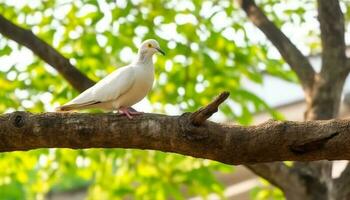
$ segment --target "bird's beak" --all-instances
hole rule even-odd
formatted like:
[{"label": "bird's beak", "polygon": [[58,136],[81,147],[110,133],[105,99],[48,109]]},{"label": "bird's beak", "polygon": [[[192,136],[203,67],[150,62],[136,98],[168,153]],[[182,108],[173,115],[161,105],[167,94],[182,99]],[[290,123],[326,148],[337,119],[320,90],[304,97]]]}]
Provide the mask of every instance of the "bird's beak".
[{"label": "bird's beak", "polygon": [[163,55],[165,55],[165,52],[159,48],[156,47],[155,49]]}]

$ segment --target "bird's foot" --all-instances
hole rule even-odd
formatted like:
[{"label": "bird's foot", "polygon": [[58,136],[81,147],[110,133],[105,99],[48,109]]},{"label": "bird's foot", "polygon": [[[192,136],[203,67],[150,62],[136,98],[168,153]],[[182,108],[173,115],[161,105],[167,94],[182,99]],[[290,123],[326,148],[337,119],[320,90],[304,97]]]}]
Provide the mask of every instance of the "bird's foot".
[{"label": "bird's foot", "polygon": [[130,107],[131,108],[122,108],[118,109],[122,112],[120,113],[125,115],[130,119],[134,118],[131,116],[136,115],[142,115],[143,113],[144,112],[139,112],[134,109]]}]

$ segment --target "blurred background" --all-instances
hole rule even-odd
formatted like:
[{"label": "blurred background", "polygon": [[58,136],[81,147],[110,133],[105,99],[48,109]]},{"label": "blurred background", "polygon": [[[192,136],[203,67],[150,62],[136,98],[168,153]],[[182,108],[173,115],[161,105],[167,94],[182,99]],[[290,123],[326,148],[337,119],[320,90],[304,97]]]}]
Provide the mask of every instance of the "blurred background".
[{"label": "blurred background", "polygon": [[[262,122],[270,118],[296,120],[303,120],[303,113],[305,109],[303,92],[295,75],[281,58],[278,52],[266,38],[249,20],[235,1],[220,0],[69,0],[0,0],[0,14],[14,23],[26,29],[31,29],[33,33],[51,45],[69,59],[72,64],[94,81],[99,80],[117,68],[129,63],[134,58],[138,46],[144,39],[153,38],[159,41],[160,45],[166,52],[166,56],[155,56],[156,82],[149,96],[135,106],[137,110],[175,115],[196,110],[225,89],[231,93],[230,99],[220,107],[220,112],[214,115],[213,120],[220,122],[230,122],[246,125]],[[92,200],[117,199],[283,199],[282,193],[241,166],[235,167],[211,161],[162,152],[121,149],[100,149],[80,150],[58,149],[42,149],[24,152],[0,153],[0,199],[55,199]],[[53,68],[37,57],[30,50],[0,35],[0,113],[6,113],[21,110],[37,113],[54,111],[55,107],[64,103],[78,94]],[[310,60],[316,68],[320,65],[320,45],[316,3],[312,0],[259,0],[257,2],[270,18]],[[346,16],[346,29],[350,30],[350,1],[341,1],[341,6]],[[350,112],[347,106],[350,102],[346,97],[341,110],[341,116],[348,116]],[[340,161],[334,169],[334,176],[338,175],[344,163]],[[345,97],[350,88],[350,83],[345,84]],[[346,43],[350,44],[350,36],[347,32]]]}]

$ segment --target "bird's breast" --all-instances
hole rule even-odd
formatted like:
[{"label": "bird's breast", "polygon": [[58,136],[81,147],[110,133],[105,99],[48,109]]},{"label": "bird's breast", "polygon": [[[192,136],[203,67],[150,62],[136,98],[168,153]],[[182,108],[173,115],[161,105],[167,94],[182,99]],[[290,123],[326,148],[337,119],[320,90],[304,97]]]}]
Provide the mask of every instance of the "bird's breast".
[{"label": "bird's breast", "polygon": [[118,104],[122,107],[129,107],[135,104],[144,98],[152,88],[154,80],[154,75],[153,70],[136,70],[134,83],[130,89],[124,94],[118,98]]},{"label": "bird's breast", "polygon": [[154,79],[154,75],[153,66],[152,69],[146,69],[148,68],[137,70],[136,69],[135,80],[135,85],[137,85],[137,88],[135,89],[138,89],[142,91],[145,91],[146,89],[146,95],[152,87],[153,85]]}]

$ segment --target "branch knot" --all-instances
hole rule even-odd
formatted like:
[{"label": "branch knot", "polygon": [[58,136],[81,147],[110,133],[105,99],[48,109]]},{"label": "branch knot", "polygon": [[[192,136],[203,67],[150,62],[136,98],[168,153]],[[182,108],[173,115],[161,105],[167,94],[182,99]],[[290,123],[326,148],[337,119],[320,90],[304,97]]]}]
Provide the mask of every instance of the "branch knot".
[{"label": "branch knot", "polygon": [[182,132],[182,136],[189,140],[193,141],[194,140],[202,140],[208,138],[209,134],[208,135],[207,127],[204,125],[200,126],[196,126],[193,124],[192,123],[190,117],[191,119],[192,113],[186,113],[182,114],[179,118],[179,125],[181,128]]},{"label": "branch knot", "polygon": [[225,91],[226,92],[223,92],[210,103],[206,106],[201,108],[195,112],[191,114],[190,118],[190,122],[195,126],[199,126],[203,124],[208,118],[216,112],[218,111],[218,109],[219,105],[225,101],[228,97],[229,96],[229,92]]},{"label": "branch knot", "polygon": [[218,111],[218,106],[228,98],[229,94],[229,92],[223,92],[210,103],[206,106],[201,108],[195,112],[193,113],[185,113],[180,116],[179,121],[179,126],[181,127],[183,135],[186,139],[191,140],[201,140],[205,139],[209,137],[209,134],[207,129],[207,125],[205,122],[211,115]]},{"label": "branch knot", "polygon": [[18,112],[14,112],[12,116],[10,117],[10,121],[12,121],[12,123],[16,128],[20,128],[24,126],[25,124],[25,119],[27,114],[26,112],[16,111]]}]

